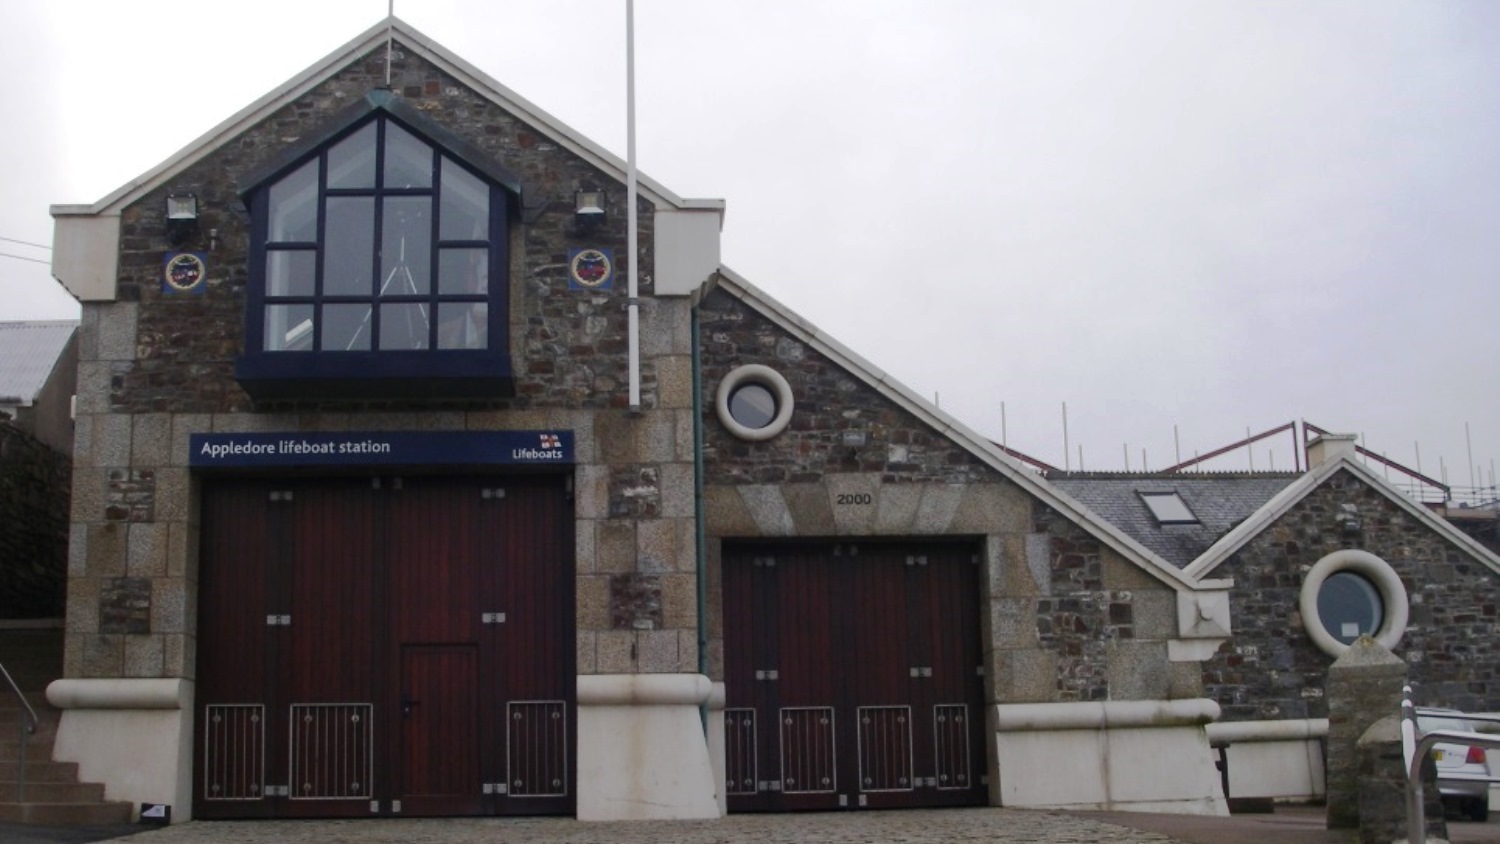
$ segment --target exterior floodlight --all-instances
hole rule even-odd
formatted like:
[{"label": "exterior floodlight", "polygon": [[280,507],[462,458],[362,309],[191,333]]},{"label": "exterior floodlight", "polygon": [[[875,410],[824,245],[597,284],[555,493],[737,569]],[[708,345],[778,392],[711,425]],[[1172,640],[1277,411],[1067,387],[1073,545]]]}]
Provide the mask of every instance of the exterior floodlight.
[{"label": "exterior floodlight", "polygon": [[166,218],[168,239],[174,247],[182,245],[198,233],[198,212],[196,196],[192,194],[177,194],[166,197]]},{"label": "exterior floodlight", "polygon": [[578,223],[584,226],[596,225],[604,220],[606,215],[604,206],[605,198],[604,192],[600,190],[578,190],[575,195],[575,216]]}]

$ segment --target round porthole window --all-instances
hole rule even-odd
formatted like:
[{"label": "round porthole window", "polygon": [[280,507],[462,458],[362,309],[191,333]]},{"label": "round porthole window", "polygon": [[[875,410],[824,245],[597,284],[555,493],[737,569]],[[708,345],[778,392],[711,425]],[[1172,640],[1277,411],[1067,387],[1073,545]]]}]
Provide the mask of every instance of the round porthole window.
[{"label": "round porthole window", "polygon": [[1326,630],[1339,642],[1349,646],[1361,635],[1376,635],[1384,618],[1383,602],[1377,588],[1365,576],[1349,570],[1342,570],[1325,579],[1319,590],[1317,598],[1318,616]]},{"label": "round porthole window", "polygon": [[731,392],[728,402],[728,407],[731,418],[744,427],[756,430],[764,429],[774,421],[777,413],[777,401],[771,390],[761,383],[748,383],[740,386]]},{"label": "round porthole window", "polygon": [[1332,553],[1318,561],[1309,571],[1302,588],[1300,603],[1304,625],[1310,637],[1321,650],[1333,657],[1340,656],[1360,635],[1370,635],[1388,649],[1394,649],[1404,634],[1408,619],[1407,595],[1398,575],[1386,562],[1368,552],[1349,549]]},{"label": "round porthole window", "polygon": [[716,398],[716,413],[722,425],[736,436],[744,440],[761,441],[775,436],[785,429],[791,418],[793,401],[790,385],[777,371],[763,365],[753,364],[739,367],[728,374],[720,383]]}]

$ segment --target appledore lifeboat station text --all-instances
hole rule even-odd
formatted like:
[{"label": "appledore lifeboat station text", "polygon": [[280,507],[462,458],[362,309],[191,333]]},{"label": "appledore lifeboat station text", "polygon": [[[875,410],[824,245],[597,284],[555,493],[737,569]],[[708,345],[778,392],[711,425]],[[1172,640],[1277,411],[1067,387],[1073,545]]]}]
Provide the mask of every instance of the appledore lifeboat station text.
[{"label": "appledore lifeboat station text", "polygon": [[488,465],[532,464],[569,464],[575,461],[571,431],[507,431],[503,432],[389,432],[200,434],[190,437],[190,463],[194,468],[305,465],[475,464]]}]

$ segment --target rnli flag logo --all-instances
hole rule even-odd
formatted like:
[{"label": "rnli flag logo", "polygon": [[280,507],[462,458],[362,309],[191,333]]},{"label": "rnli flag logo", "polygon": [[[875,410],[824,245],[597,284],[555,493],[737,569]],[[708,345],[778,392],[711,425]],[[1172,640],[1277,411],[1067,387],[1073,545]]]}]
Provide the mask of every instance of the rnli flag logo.
[{"label": "rnli flag logo", "polygon": [[548,450],[560,448],[560,437],[554,434],[540,434],[540,448]]}]

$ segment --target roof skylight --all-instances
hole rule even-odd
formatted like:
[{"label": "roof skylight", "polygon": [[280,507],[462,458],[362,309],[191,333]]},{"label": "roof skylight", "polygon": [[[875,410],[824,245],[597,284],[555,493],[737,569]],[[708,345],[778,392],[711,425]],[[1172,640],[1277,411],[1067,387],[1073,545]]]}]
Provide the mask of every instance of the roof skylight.
[{"label": "roof skylight", "polygon": [[1199,520],[1177,492],[1142,492],[1138,493],[1160,525],[1191,525],[1200,524]]}]

